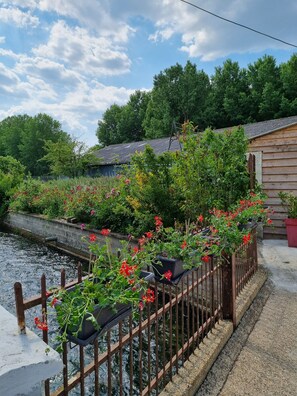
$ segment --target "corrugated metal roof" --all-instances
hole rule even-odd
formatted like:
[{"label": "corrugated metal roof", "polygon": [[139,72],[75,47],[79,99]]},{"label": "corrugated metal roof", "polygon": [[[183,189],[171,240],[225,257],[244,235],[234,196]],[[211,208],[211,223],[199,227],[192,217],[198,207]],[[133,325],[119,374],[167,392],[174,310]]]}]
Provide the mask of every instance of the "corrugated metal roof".
[{"label": "corrugated metal roof", "polygon": [[169,150],[170,137],[165,137],[167,138],[162,138],[150,140],[118,144],[107,146],[93,153],[101,160],[101,164],[122,164],[129,163],[132,155],[136,152],[140,152],[144,151],[146,145],[150,145],[153,149],[156,154],[160,154],[166,151],[176,151],[180,150],[180,146],[177,140],[172,141]]},{"label": "corrugated metal roof", "polygon": [[[93,153],[101,160],[101,164],[122,164],[129,163],[132,155],[136,152],[142,152],[147,144],[151,146],[156,154],[160,154],[168,150],[169,148],[170,137],[162,138],[150,140],[119,144],[107,146]],[[283,118],[242,125],[249,139],[253,139],[273,132],[291,125],[297,124],[297,116]],[[172,140],[170,147],[170,151],[176,151],[180,150],[180,146],[178,140]],[[216,132],[221,132],[227,129],[231,129],[234,127],[217,129]]]}]

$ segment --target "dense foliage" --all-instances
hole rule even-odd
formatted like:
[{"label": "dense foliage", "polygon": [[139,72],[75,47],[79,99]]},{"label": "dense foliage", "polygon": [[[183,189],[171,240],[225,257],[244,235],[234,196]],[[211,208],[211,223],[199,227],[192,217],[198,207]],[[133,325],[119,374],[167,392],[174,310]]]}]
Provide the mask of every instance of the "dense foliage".
[{"label": "dense foliage", "polygon": [[38,161],[44,161],[48,163],[50,167],[50,172],[55,176],[59,176],[61,175],[71,177],[78,177],[84,175],[89,168],[90,164],[94,165],[99,162],[98,158],[93,153],[92,149],[87,148],[85,144],[74,139],[69,138],[68,140],[59,140],[57,143],[50,140],[44,141],[44,148],[46,155]]},{"label": "dense foliage", "polygon": [[209,130],[202,134],[196,134],[192,123],[184,124],[181,141],[183,148],[182,152],[166,152],[157,156],[149,145],[144,152],[135,154],[130,167],[126,168],[123,173],[115,178],[83,179],[44,183],[28,178],[15,195],[10,207],[15,210],[24,210],[35,213],[42,213],[51,217],[67,217],[76,218],[77,222],[87,224],[95,228],[107,228],[113,231],[140,235],[146,230],[152,229],[155,215],[161,216],[165,226],[172,226],[176,223],[182,223],[186,220],[195,221],[200,214],[206,218],[213,207],[226,211],[239,199],[247,195],[249,188],[246,154],[247,142],[242,128],[217,134]]},{"label": "dense foliage", "polygon": [[13,158],[9,156],[4,157],[0,155],[0,215],[4,213],[9,199],[14,193],[18,185],[23,181],[24,171],[24,167],[18,161]]},{"label": "dense foliage", "polygon": [[48,115],[44,114],[39,114],[31,118],[29,115],[21,115],[8,117],[0,122],[0,155],[5,156],[11,156],[20,162],[26,169],[26,171],[38,176],[48,174],[50,170],[47,162],[43,161],[38,161],[46,154],[45,145],[45,141],[50,141],[54,142],[61,141],[67,141],[69,138],[68,134],[62,131],[60,123]]},{"label": "dense foliage", "polygon": [[297,115],[297,54],[293,54],[288,62],[277,65],[274,57],[265,55],[246,68],[240,68],[239,64],[229,59],[222,66],[216,67],[213,75],[209,77],[203,70],[197,70],[196,65],[188,61],[184,67],[179,64],[169,67],[154,77],[153,87],[150,93],[138,91],[130,97],[129,102],[124,106],[112,105],[105,113],[102,120],[98,122],[97,135],[100,143],[104,145],[162,137],[170,135],[173,121],[181,124],[188,120],[192,120],[200,132],[209,126],[215,129],[288,116]]}]

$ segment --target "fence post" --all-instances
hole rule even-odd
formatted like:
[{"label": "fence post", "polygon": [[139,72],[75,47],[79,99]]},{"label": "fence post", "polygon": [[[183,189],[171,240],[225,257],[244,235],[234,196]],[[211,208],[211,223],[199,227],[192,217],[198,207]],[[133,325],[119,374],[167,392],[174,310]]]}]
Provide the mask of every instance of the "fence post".
[{"label": "fence post", "polygon": [[236,261],[234,253],[232,256],[224,256],[223,258],[224,262],[222,268],[222,301],[223,307],[222,311],[223,315],[223,319],[232,321],[235,328],[236,324],[236,306],[235,302],[236,298],[236,286],[235,267]]},{"label": "fence post", "polygon": [[255,171],[256,173],[255,160],[255,155],[250,153],[248,159],[248,169],[250,180],[250,189],[253,190],[254,190],[256,182],[256,176]]},{"label": "fence post", "polygon": [[15,296],[16,308],[16,312],[19,330],[21,335],[22,334],[26,334],[25,314],[23,299],[22,287],[21,283],[17,282],[14,285]]}]

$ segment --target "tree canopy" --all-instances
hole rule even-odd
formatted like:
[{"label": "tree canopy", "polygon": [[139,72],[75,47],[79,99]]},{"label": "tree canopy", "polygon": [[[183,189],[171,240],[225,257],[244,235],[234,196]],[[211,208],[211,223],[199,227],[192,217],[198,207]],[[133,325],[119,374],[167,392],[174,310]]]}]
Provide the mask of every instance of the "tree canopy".
[{"label": "tree canopy", "polygon": [[67,141],[69,138],[68,134],[61,129],[61,124],[48,115],[46,114],[39,114],[33,117],[26,115],[20,115],[8,117],[0,122],[0,155],[5,156],[10,156],[18,160],[21,164],[25,166],[27,172],[30,172],[32,175],[37,176],[48,174],[50,170],[48,163],[38,161],[46,154],[44,142],[49,140],[53,142],[63,141]]},{"label": "tree canopy", "polygon": [[198,70],[196,65],[188,61],[184,67],[178,63],[162,71],[154,77],[152,92],[144,92],[138,91],[130,96],[129,102],[125,106],[112,105],[104,114],[102,120],[98,122],[97,135],[99,142],[104,145],[170,136],[173,120],[181,124],[188,120],[192,121],[199,131],[204,131],[207,127],[220,128],[227,127],[293,115],[297,114],[297,54],[293,54],[288,62],[277,65],[275,57],[266,55],[260,58],[246,68],[241,68],[238,63],[228,59],[222,66],[216,67],[213,75],[209,76],[202,70]]},{"label": "tree canopy", "polygon": [[54,142],[50,140],[45,141],[45,149],[46,155],[38,161],[48,163],[52,174],[59,177],[60,175],[72,177],[78,177],[84,175],[90,164],[95,164],[99,160],[94,155],[91,150],[87,148],[85,144],[74,139],[70,139],[67,141],[62,141]]}]

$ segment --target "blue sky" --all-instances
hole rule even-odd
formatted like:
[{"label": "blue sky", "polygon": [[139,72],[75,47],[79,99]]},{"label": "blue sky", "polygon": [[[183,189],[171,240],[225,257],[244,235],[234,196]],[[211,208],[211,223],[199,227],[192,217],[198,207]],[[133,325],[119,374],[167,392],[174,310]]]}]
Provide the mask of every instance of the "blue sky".
[{"label": "blue sky", "polygon": [[[211,75],[216,66],[221,66],[228,57],[238,62],[243,68],[265,54],[274,55],[278,63],[287,61],[297,49],[288,46],[227,23],[202,12],[178,0],[9,0],[0,2],[0,121],[8,116],[25,113],[30,115],[45,112],[61,122],[63,130],[90,146],[98,142],[95,134],[97,123],[106,109],[113,103],[125,104],[135,89],[151,89],[154,75],[178,62],[183,65],[189,60]],[[297,45],[297,2],[293,0],[278,1],[256,0],[191,0],[195,4],[227,18]]]}]

